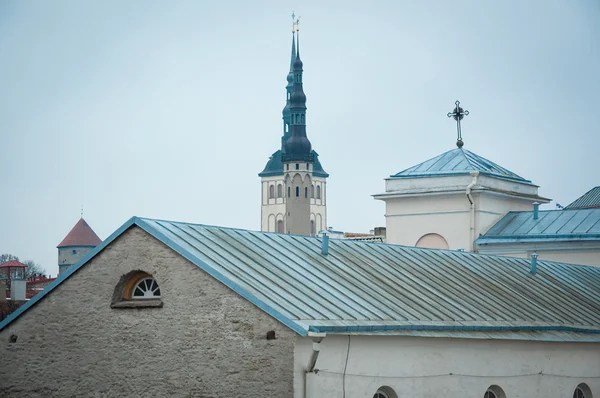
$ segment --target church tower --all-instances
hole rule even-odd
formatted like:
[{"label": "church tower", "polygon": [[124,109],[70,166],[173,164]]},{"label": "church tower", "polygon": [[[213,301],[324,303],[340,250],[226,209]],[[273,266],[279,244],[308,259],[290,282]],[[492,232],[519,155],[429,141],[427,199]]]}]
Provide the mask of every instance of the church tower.
[{"label": "church tower", "polygon": [[291,57],[286,89],[286,104],[283,110],[283,132],[280,149],[273,153],[264,169],[260,174],[262,187],[261,210],[261,230],[265,231],[303,235],[314,235],[327,228],[326,215],[326,180],[329,175],[323,169],[306,133],[306,96],[303,90],[303,64],[300,58],[298,28],[293,30]]}]

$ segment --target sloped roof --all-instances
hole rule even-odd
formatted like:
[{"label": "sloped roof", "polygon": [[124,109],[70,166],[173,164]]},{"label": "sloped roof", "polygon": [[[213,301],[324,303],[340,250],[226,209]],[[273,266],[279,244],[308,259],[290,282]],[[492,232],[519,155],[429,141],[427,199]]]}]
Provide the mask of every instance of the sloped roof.
[{"label": "sloped roof", "polygon": [[600,208],[600,186],[596,186],[586,193],[565,207],[565,209],[572,209],[595,208]]},{"label": "sloped roof", "polygon": [[460,175],[469,174],[470,171],[479,171],[480,174],[493,176],[527,183],[531,183],[531,181],[527,180],[513,172],[500,166],[493,162],[463,148],[456,148],[433,158],[404,170],[391,176],[394,178],[411,178]]},{"label": "sloped roof", "polygon": [[432,331],[451,334],[462,331],[467,338],[471,332],[486,332],[500,335],[505,332],[526,332],[527,340],[600,341],[600,268],[545,261],[539,261],[536,274],[529,274],[530,265],[526,259],[480,255],[473,253],[428,249],[333,239],[329,241],[329,255],[321,254],[321,238],[251,231],[133,217],[83,259],[66,271],[46,289],[0,324],[0,330],[48,294],[126,230],[136,225],[264,311],[301,335],[307,335],[309,331],[333,333],[405,332],[409,330]]},{"label": "sloped roof", "polygon": [[533,211],[510,212],[499,221],[486,233],[474,242],[479,245],[499,243],[574,241],[600,241],[600,209],[574,209],[572,210],[555,210],[539,211],[538,220],[533,220]]},{"label": "sloped roof", "polygon": [[71,246],[95,246],[99,245],[102,241],[91,228],[83,218],[81,218],[62,241],[59,243],[58,248],[62,247]]},{"label": "sloped roof", "polygon": [[0,264],[0,268],[17,267],[27,267],[27,265],[15,260],[10,260],[10,261]]},{"label": "sloped roof", "polygon": [[[276,176],[283,175],[284,169],[282,159],[282,150],[277,150],[269,159],[263,171],[259,173],[259,177]],[[325,172],[318,158],[318,153],[313,150],[312,152],[314,160],[313,167],[313,176],[328,178],[329,174]]]}]

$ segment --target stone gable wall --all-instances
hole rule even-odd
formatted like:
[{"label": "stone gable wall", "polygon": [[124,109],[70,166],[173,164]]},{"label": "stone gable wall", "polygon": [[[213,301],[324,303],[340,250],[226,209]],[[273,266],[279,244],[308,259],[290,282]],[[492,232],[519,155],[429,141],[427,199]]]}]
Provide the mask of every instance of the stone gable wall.
[{"label": "stone gable wall", "polygon": [[[153,396],[158,397],[291,397],[293,393],[293,356],[296,334],[137,227],[133,227],[108,246],[98,255],[0,333],[0,397],[94,396],[121,397]],[[143,270],[153,275],[159,283],[163,302],[163,308],[115,309],[110,307],[115,287],[122,276],[134,270]],[[275,330],[276,340],[266,340],[266,333]]]}]

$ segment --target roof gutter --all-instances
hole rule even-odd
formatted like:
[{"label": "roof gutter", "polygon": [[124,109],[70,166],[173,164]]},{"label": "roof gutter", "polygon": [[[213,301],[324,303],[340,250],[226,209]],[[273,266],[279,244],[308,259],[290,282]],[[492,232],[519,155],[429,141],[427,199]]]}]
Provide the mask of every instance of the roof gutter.
[{"label": "roof gutter", "polygon": [[353,326],[310,326],[308,333],[315,332],[326,333],[368,332],[391,331],[454,331],[477,332],[497,332],[548,331],[552,331],[593,334],[600,334],[600,328],[594,327],[587,328],[559,325],[540,325],[518,326],[491,326],[443,325],[416,325],[371,325],[365,326],[361,325]]}]

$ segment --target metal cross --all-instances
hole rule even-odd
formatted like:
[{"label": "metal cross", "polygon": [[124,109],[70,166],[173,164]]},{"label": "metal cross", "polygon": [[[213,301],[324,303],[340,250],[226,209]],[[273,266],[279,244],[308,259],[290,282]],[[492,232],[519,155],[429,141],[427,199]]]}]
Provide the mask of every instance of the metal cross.
[{"label": "metal cross", "polygon": [[296,32],[295,31],[295,12],[292,12],[293,13],[291,15],[293,24],[292,33]]},{"label": "metal cross", "polygon": [[460,121],[466,116],[469,115],[469,111],[464,109],[459,106],[460,102],[457,100],[455,103],[455,109],[447,114],[448,118],[453,117],[457,122],[457,130],[458,136],[456,145],[460,148],[464,145],[462,140],[461,129],[461,125]]}]

